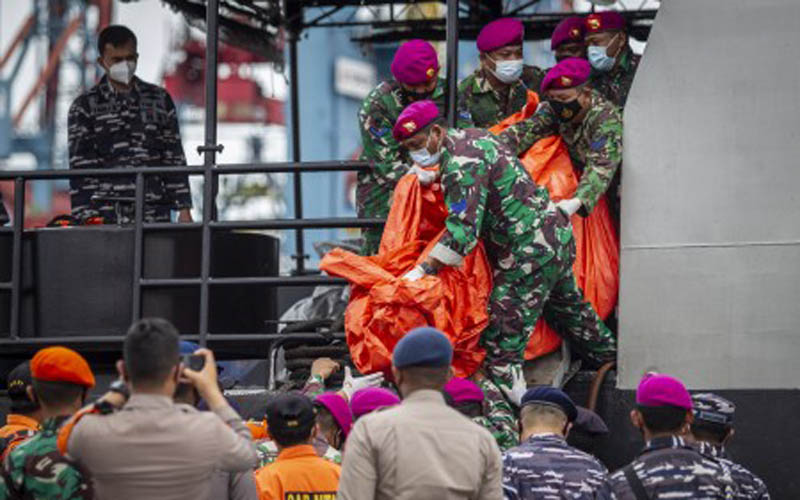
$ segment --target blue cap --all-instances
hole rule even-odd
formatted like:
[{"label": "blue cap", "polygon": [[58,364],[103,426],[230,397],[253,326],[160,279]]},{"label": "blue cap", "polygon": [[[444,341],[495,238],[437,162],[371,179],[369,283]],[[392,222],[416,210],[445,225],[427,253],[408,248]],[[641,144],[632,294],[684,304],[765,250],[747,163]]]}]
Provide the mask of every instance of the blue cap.
[{"label": "blue cap", "polygon": [[186,355],[190,355],[200,348],[199,344],[189,341],[181,340],[179,344],[179,353],[181,356]]},{"label": "blue cap", "polygon": [[523,396],[520,403],[523,407],[530,404],[537,404],[553,406],[564,412],[569,422],[575,421],[578,416],[578,411],[576,406],[569,396],[561,390],[557,388],[549,386],[540,386],[528,390]]},{"label": "blue cap", "polygon": [[396,345],[393,352],[393,363],[395,367],[400,369],[413,366],[436,367],[450,366],[453,355],[453,348],[448,338],[440,331],[431,327],[419,327],[408,332]]}]

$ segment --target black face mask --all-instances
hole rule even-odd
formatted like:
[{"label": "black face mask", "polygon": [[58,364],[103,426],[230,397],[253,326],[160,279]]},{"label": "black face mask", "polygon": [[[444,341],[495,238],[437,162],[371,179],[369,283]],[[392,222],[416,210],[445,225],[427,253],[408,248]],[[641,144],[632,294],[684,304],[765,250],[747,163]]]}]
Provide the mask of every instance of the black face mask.
[{"label": "black face mask", "polygon": [[406,100],[409,103],[430,99],[433,93],[433,90],[420,92],[410,91],[406,89],[402,89]]},{"label": "black face mask", "polygon": [[570,122],[575,116],[581,112],[582,108],[577,98],[565,102],[554,100],[547,100],[560,122]]}]

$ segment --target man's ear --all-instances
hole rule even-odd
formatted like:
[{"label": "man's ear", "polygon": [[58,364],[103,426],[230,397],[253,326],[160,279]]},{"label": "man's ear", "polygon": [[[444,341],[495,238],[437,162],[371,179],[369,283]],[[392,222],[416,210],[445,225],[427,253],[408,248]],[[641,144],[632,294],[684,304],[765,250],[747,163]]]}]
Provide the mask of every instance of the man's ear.
[{"label": "man's ear", "polygon": [[630,413],[630,420],[633,426],[638,429],[643,429],[643,421],[641,413],[637,410],[633,409]]},{"label": "man's ear", "polygon": [[735,430],[732,426],[728,431],[728,432],[725,438],[723,440],[721,444],[726,445],[730,442],[733,437],[735,433]]},{"label": "man's ear", "polygon": [[130,382],[127,373],[124,361],[119,359],[116,363],[116,368],[118,373],[125,383],[127,384]]},{"label": "man's ear", "polygon": [[26,388],[26,393],[29,399],[33,402],[37,404],[39,404],[37,399],[36,394],[32,385],[28,385]]}]

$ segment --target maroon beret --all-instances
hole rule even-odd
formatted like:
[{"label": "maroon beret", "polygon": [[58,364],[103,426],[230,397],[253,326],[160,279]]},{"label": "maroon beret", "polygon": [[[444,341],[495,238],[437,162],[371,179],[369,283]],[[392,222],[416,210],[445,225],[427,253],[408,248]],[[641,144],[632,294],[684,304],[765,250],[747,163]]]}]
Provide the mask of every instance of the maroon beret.
[{"label": "maroon beret", "polygon": [[391,71],[394,77],[398,82],[410,85],[416,85],[425,83],[436,77],[439,68],[438,57],[435,49],[429,42],[419,39],[415,39],[406,42],[399,47],[395,55],[391,64]]},{"label": "maroon beret", "polygon": [[464,378],[453,377],[448,381],[443,390],[449,394],[453,400],[454,403],[477,402],[484,402],[484,393],[476,383]]},{"label": "maroon beret", "polygon": [[509,45],[517,45],[522,44],[524,36],[524,26],[519,20],[512,18],[502,18],[489,23],[481,29],[476,41],[478,50],[483,53],[490,52]]},{"label": "maroon beret", "polygon": [[572,16],[564,19],[557,25],[553,32],[551,39],[551,50],[554,50],[562,44],[567,43],[583,42],[585,32],[584,21],[584,17]]},{"label": "maroon beret", "polygon": [[625,29],[626,23],[624,17],[616,11],[603,11],[588,15],[585,19],[585,24],[586,32],[589,33],[611,30],[620,30]]},{"label": "maroon beret", "polygon": [[549,89],[563,89],[572,88],[581,85],[587,81],[591,72],[591,66],[587,60],[579,58],[566,58],[557,64],[547,72],[542,82],[541,89],[543,93]]},{"label": "maroon beret", "polygon": [[393,137],[398,141],[402,141],[411,137],[435,120],[440,116],[438,108],[434,102],[430,100],[423,100],[412,103],[405,108],[400,114],[393,128]]}]

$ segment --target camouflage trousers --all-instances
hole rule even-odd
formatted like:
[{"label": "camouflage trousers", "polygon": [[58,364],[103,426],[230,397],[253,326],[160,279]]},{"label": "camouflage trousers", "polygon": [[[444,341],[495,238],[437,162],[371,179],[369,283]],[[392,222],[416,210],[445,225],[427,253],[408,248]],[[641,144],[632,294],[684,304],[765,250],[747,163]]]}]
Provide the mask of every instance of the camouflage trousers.
[{"label": "camouflage trousers", "polygon": [[510,388],[512,383],[511,375],[513,367],[522,365],[524,352],[530,335],[542,314],[547,321],[581,358],[594,367],[616,358],[616,339],[613,333],[606,327],[576,284],[572,269],[575,253],[574,240],[570,240],[563,248],[557,249],[555,257],[532,272],[525,272],[523,266],[532,259],[526,255],[512,255],[515,262],[511,265],[504,265],[505,269],[495,269],[493,289],[490,298],[490,314],[489,325],[482,335],[481,342],[487,353],[484,363],[485,371],[498,386]]},{"label": "camouflage trousers", "polygon": [[361,256],[367,256],[376,255],[378,252],[383,232],[383,228],[365,228],[361,230],[362,241],[361,252]]}]

